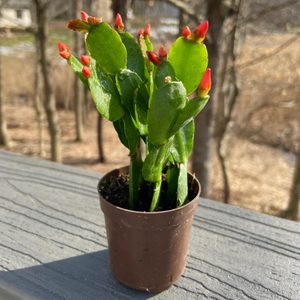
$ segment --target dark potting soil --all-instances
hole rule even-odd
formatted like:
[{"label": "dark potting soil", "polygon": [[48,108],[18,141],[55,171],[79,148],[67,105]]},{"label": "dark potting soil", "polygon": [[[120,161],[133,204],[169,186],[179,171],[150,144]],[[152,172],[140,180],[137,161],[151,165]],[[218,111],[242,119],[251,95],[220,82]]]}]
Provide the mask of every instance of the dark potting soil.
[{"label": "dark potting soil", "polygon": [[[104,198],[108,201],[114,205],[122,208],[129,209],[129,174],[121,174],[117,177],[113,177],[109,178],[99,186],[99,191]],[[153,191],[153,184],[149,182],[144,182],[141,186],[139,193],[138,199],[135,210],[138,211],[149,211],[152,199]],[[159,205],[156,211],[161,211],[168,210],[176,208],[176,199],[171,202],[166,198],[167,192],[167,184],[165,179],[163,176],[162,186]],[[197,191],[194,186],[190,177],[189,178],[189,185],[188,201],[193,200],[197,194]]]}]

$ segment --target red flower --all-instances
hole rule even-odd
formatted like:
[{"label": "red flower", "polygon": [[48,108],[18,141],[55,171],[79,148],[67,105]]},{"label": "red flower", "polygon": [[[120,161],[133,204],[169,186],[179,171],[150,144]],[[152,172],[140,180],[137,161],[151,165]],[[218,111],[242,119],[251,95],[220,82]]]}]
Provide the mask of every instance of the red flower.
[{"label": "red flower", "polygon": [[167,52],[164,47],[164,46],[161,45],[159,49],[159,57],[162,58],[166,58],[167,56]]},{"label": "red flower", "polygon": [[69,48],[64,44],[64,43],[60,41],[57,46],[58,46],[59,51],[63,51]]},{"label": "red flower", "polygon": [[60,56],[65,59],[67,59],[71,56],[71,52],[69,48],[69,47],[66,46],[63,42],[59,42],[58,44],[58,48]]},{"label": "red flower", "polygon": [[198,95],[201,97],[206,97],[209,92],[211,88],[211,69],[209,68],[207,68],[204,74],[200,83],[198,91]]},{"label": "red flower", "polygon": [[82,74],[87,78],[89,78],[91,75],[91,69],[89,67],[85,66],[83,66],[82,70]]},{"label": "red flower", "polygon": [[198,25],[195,30],[194,33],[196,37],[199,41],[203,41],[205,38],[206,34],[208,30],[209,24],[207,20],[203,22]]},{"label": "red flower", "polygon": [[81,61],[81,63],[86,66],[89,66],[90,64],[90,57],[87,55],[81,55],[81,59],[80,57]]},{"label": "red flower", "polygon": [[114,27],[115,25],[115,27],[118,31],[122,31],[124,28],[124,23],[123,23],[121,15],[118,12],[115,19]]},{"label": "red flower", "polygon": [[147,55],[149,59],[153,64],[157,65],[161,63],[160,57],[153,51],[146,51]]},{"label": "red flower", "polygon": [[89,15],[84,11],[82,9],[81,14],[81,19],[86,22],[88,22]]},{"label": "red flower", "polygon": [[150,37],[151,25],[149,24],[147,24],[144,30],[144,33],[143,34],[145,38],[148,37]]},{"label": "red flower", "polygon": [[189,27],[190,26],[185,26],[182,31],[182,36],[187,39],[188,38],[191,36],[191,31]]}]

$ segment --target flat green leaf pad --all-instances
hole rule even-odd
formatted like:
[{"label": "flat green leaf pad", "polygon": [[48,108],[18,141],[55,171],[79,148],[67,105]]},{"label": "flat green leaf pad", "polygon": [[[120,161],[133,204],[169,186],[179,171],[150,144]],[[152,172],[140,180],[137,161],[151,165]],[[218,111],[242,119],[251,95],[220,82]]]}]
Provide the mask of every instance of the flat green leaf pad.
[{"label": "flat green leaf pad", "polygon": [[88,81],[89,86],[91,94],[97,109],[100,114],[105,118],[111,121],[115,121],[121,118],[124,114],[124,110],[121,104],[121,100],[116,87],[109,75],[106,74],[99,70],[98,71],[95,66],[92,69],[92,74]]},{"label": "flat green leaf pad", "polygon": [[182,81],[186,89],[188,94],[192,93],[197,88],[206,69],[208,64],[208,57],[206,45],[179,37],[172,46],[170,50],[168,60],[174,68],[175,72],[177,78]]},{"label": "flat green leaf pad", "polygon": [[118,73],[121,69],[125,68],[127,63],[127,52],[125,47],[119,35],[115,30],[111,28],[109,24],[105,23],[100,24],[92,27],[90,31],[87,36],[86,43],[89,51],[91,55],[96,61],[103,71],[110,74],[114,74]]},{"label": "flat green leaf pad", "polygon": [[153,145],[162,145],[166,143],[171,136],[170,132],[173,125],[176,120],[179,113],[185,106],[186,102],[186,92],[184,87],[181,82],[172,82],[165,85],[159,89],[154,92],[149,110],[148,117],[148,121],[149,139]]}]

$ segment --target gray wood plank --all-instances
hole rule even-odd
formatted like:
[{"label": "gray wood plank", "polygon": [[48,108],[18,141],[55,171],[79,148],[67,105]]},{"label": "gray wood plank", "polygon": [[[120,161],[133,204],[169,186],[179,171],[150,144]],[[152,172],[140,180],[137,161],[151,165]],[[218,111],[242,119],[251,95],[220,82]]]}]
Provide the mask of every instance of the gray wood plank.
[{"label": "gray wood plank", "polygon": [[100,211],[96,187],[100,174],[6,152],[0,150],[0,299],[164,299],[300,299],[300,227],[298,223],[256,213],[228,205],[202,199],[194,221],[187,267],[183,277],[168,291],[155,295],[133,291],[116,282],[110,271],[103,215]]}]

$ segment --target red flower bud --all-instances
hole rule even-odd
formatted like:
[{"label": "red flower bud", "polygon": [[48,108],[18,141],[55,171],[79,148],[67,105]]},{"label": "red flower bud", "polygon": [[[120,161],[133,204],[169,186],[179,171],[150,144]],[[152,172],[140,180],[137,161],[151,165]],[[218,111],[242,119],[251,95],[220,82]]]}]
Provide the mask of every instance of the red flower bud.
[{"label": "red flower bud", "polygon": [[87,55],[81,55],[81,58],[80,59],[82,64],[86,66],[89,66],[90,64],[90,57]]},{"label": "red flower bud", "polygon": [[115,25],[115,29],[119,30],[117,31],[122,31],[124,28],[124,23],[123,23],[121,15],[118,12],[115,19],[114,27]]},{"label": "red flower bud", "polygon": [[88,22],[89,15],[84,11],[82,9],[81,14],[81,19],[86,22]]},{"label": "red flower bud", "polygon": [[149,24],[147,24],[144,30],[144,34],[143,32],[144,37],[150,37],[151,25]]},{"label": "red flower bud", "polygon": [[149,59],[152,63],[156,65],[160,64],[161,61],[158,55],[153,51],[146,51],[146,53]]},{"label": "red flower bud", "polygon": [[89,78],[91,75],[91,69],[89,67],[85,66],[83,66],[82,70],[82,74],[87,78]]},{"label": "red flower bud", "polygon": [[187,39],[188,38],[191,36],[191,31],[189,27],[190,26],[185,26],[182,31],[182,36]]},{"label": "red flower bud", "polygon": [[60,41],[57,46],[58,46],[59,51],[63,51],[69,48],[64,44],[64,43]]},{"label": "red flower bud", "polygon": [[58,45],[59,53],[62,58],[67,59],[71,56],[71,52],[68,46],[66,46],[63,42],[59,42]]},{"label": "red flower bud", "polygon": [[209,26],[209,24],[207,20],[199,24],[196,28],[194,32],[197,40],[202,41],[204,40]]},{"label": "red flower bud", "polygon": [[209,92],[211,88],[211,69],[209,68],[207,68],[203,76],[199,86],[198,95],[201,97],[206,97]]},{"label": "red flower bud", "polygon": [[164,46],[161,45],[159,49],[159,57],[162,58],[166,58],[167,56],[167,52],[164,47]]},{"label": "red flower bud", "polygon": [[139,38],[144,35],[144,29],[139,29],[137,33],[137,37]]},{"label": "red flower bud", "polygon": [[60,51],[59,53],[62,58],[67,59],[71,56],[71,53],[67,51]]}]

